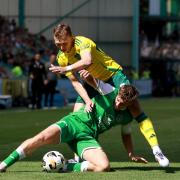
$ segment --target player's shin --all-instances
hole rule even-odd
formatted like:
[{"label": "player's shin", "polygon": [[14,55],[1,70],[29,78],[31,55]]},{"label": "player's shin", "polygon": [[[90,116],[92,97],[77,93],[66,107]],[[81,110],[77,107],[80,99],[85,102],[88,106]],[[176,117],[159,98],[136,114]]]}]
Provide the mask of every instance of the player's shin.
[{"label": "player's shin", "polygon": [[24,158],[25,156],[25,154],[22,148],[20,147],[19,147],[14,151],[2,162],[1,162],[0,166],[0,170],[3,170],[15,163],[17,161]]},{"label": "player's shin", "polygon": [[151,121],[145,114],[146,113],[142,113],[137,117],[136,118],[137,122],[138,121],[141,132],[145,137],[148,142],[153,149],[154,146],[158,146],[158,142],[156,134],[154,130],[153,125]]},{"label": "player's shin", "polygon": [[153,125],[150,119],[148,118],[146,119],[140,123],[139,122],[140,129],[142,133],[145,137],[148,142],[153,149],[154,146],[158,146],[158,142],[156,134],[154,130]]},{"label": "player's shin", "polygon": [[163,167],[167,167],[169,164],[169,160],[165,157],[167,156],[164,156],[159,146],[156,134],[154,130],[153,125],[150,119],[143,113],[141,115],[136,118],[136,119],[139,123],[139,126],[142,133],[143,134],[150,145],[151,147],[156,160],[158,161],[159,165]]}]

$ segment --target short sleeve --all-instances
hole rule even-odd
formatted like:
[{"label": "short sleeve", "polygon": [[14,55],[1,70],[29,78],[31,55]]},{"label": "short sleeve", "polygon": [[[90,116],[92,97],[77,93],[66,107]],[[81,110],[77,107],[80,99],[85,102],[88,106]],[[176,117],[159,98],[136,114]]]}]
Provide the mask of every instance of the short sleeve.
[{"label": "short sleeve", "polygon": [[82,53],[86,51],[91,52],[94,47],[94,45],[89,41],[85,41],[81,43],[80,46],[80,55],[84,54]]}]

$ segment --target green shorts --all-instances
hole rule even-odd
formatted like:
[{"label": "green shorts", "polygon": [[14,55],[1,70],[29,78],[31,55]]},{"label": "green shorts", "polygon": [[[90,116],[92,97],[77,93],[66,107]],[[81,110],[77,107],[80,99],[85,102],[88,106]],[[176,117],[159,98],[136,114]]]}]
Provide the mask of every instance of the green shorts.
[{"label": "green shorts", "polygon": [[[119,85],[126,84],[130,84],[130,82],[126,76],[123,72],[122,70],[118,70],[113,76],[106,81],[105,82],[110,84],[115,87],[118,88],[121,86]],[[99,94],[99,92],[86,83],[85,82],[84,87],[86,90],[90,98],[92,98]],[[76,103],[84,103],[84,100],[80,97],[82,96],[78,96],[76,100]]]},{"label": "green shorts", "polygon": [[74,152],[75,152],[82,158],[83,158],[83,154],[85,150],[95,148],[101,148],[100,144],[98,142],[94,136],[95,132],[84,123],[71,114],[65,117],[61,120],[54,124],[54,125],[58,126],[61,130],[60,139],[60,141],[68,144],[73,151]]}]

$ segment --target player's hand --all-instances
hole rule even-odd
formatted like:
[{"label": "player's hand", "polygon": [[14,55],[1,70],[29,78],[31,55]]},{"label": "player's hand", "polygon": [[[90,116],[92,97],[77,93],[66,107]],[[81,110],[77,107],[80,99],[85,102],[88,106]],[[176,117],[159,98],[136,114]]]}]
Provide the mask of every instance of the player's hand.
[{"label": "player's hand", "polygon": [[86,70],[80,70],[79,73],[81,78],[89,84],[96,89],[97,87],[96,82],[92,75]]},{"label": "player's hand", "polygon": [[149,162],[144,158],[139,156],[131,155],[130,157],[131,161],[139,163],[145,163],[145,164]]},{"label": "player's hand", "polygon": [[85,109],[85,111],[89,113],[90,112],[92,112],[94,106],[94,102],[90,100],[91,101],[86,102]]},{"label": "player's hand", "polygon": [[64,74],[66,72],[66,68],[65,67],[55,66],[51,64],[51,67],[49,69],[51,72],[56,73]]},{"label": "player's hand", "polygon": [[91,75],[90,74],[87,70],[84,69],[79,71],[80,77],[84,80],[88,80],[88,77],[89,79]]}]

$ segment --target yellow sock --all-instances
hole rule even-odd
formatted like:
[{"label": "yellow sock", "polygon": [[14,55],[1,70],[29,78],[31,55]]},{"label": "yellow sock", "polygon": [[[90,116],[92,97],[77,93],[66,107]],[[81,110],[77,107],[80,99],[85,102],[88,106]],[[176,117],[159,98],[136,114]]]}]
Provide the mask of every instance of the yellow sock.
[{"label": "yellow sock", "polygon": [[148,118],[146,118],[146,119],[142,121],[139,123],[140,129],[142,133],[143,134],[150,145],[151,147],[158,146],[158,142],[155,131],[154,130],[153,125],[150,119]]}]

